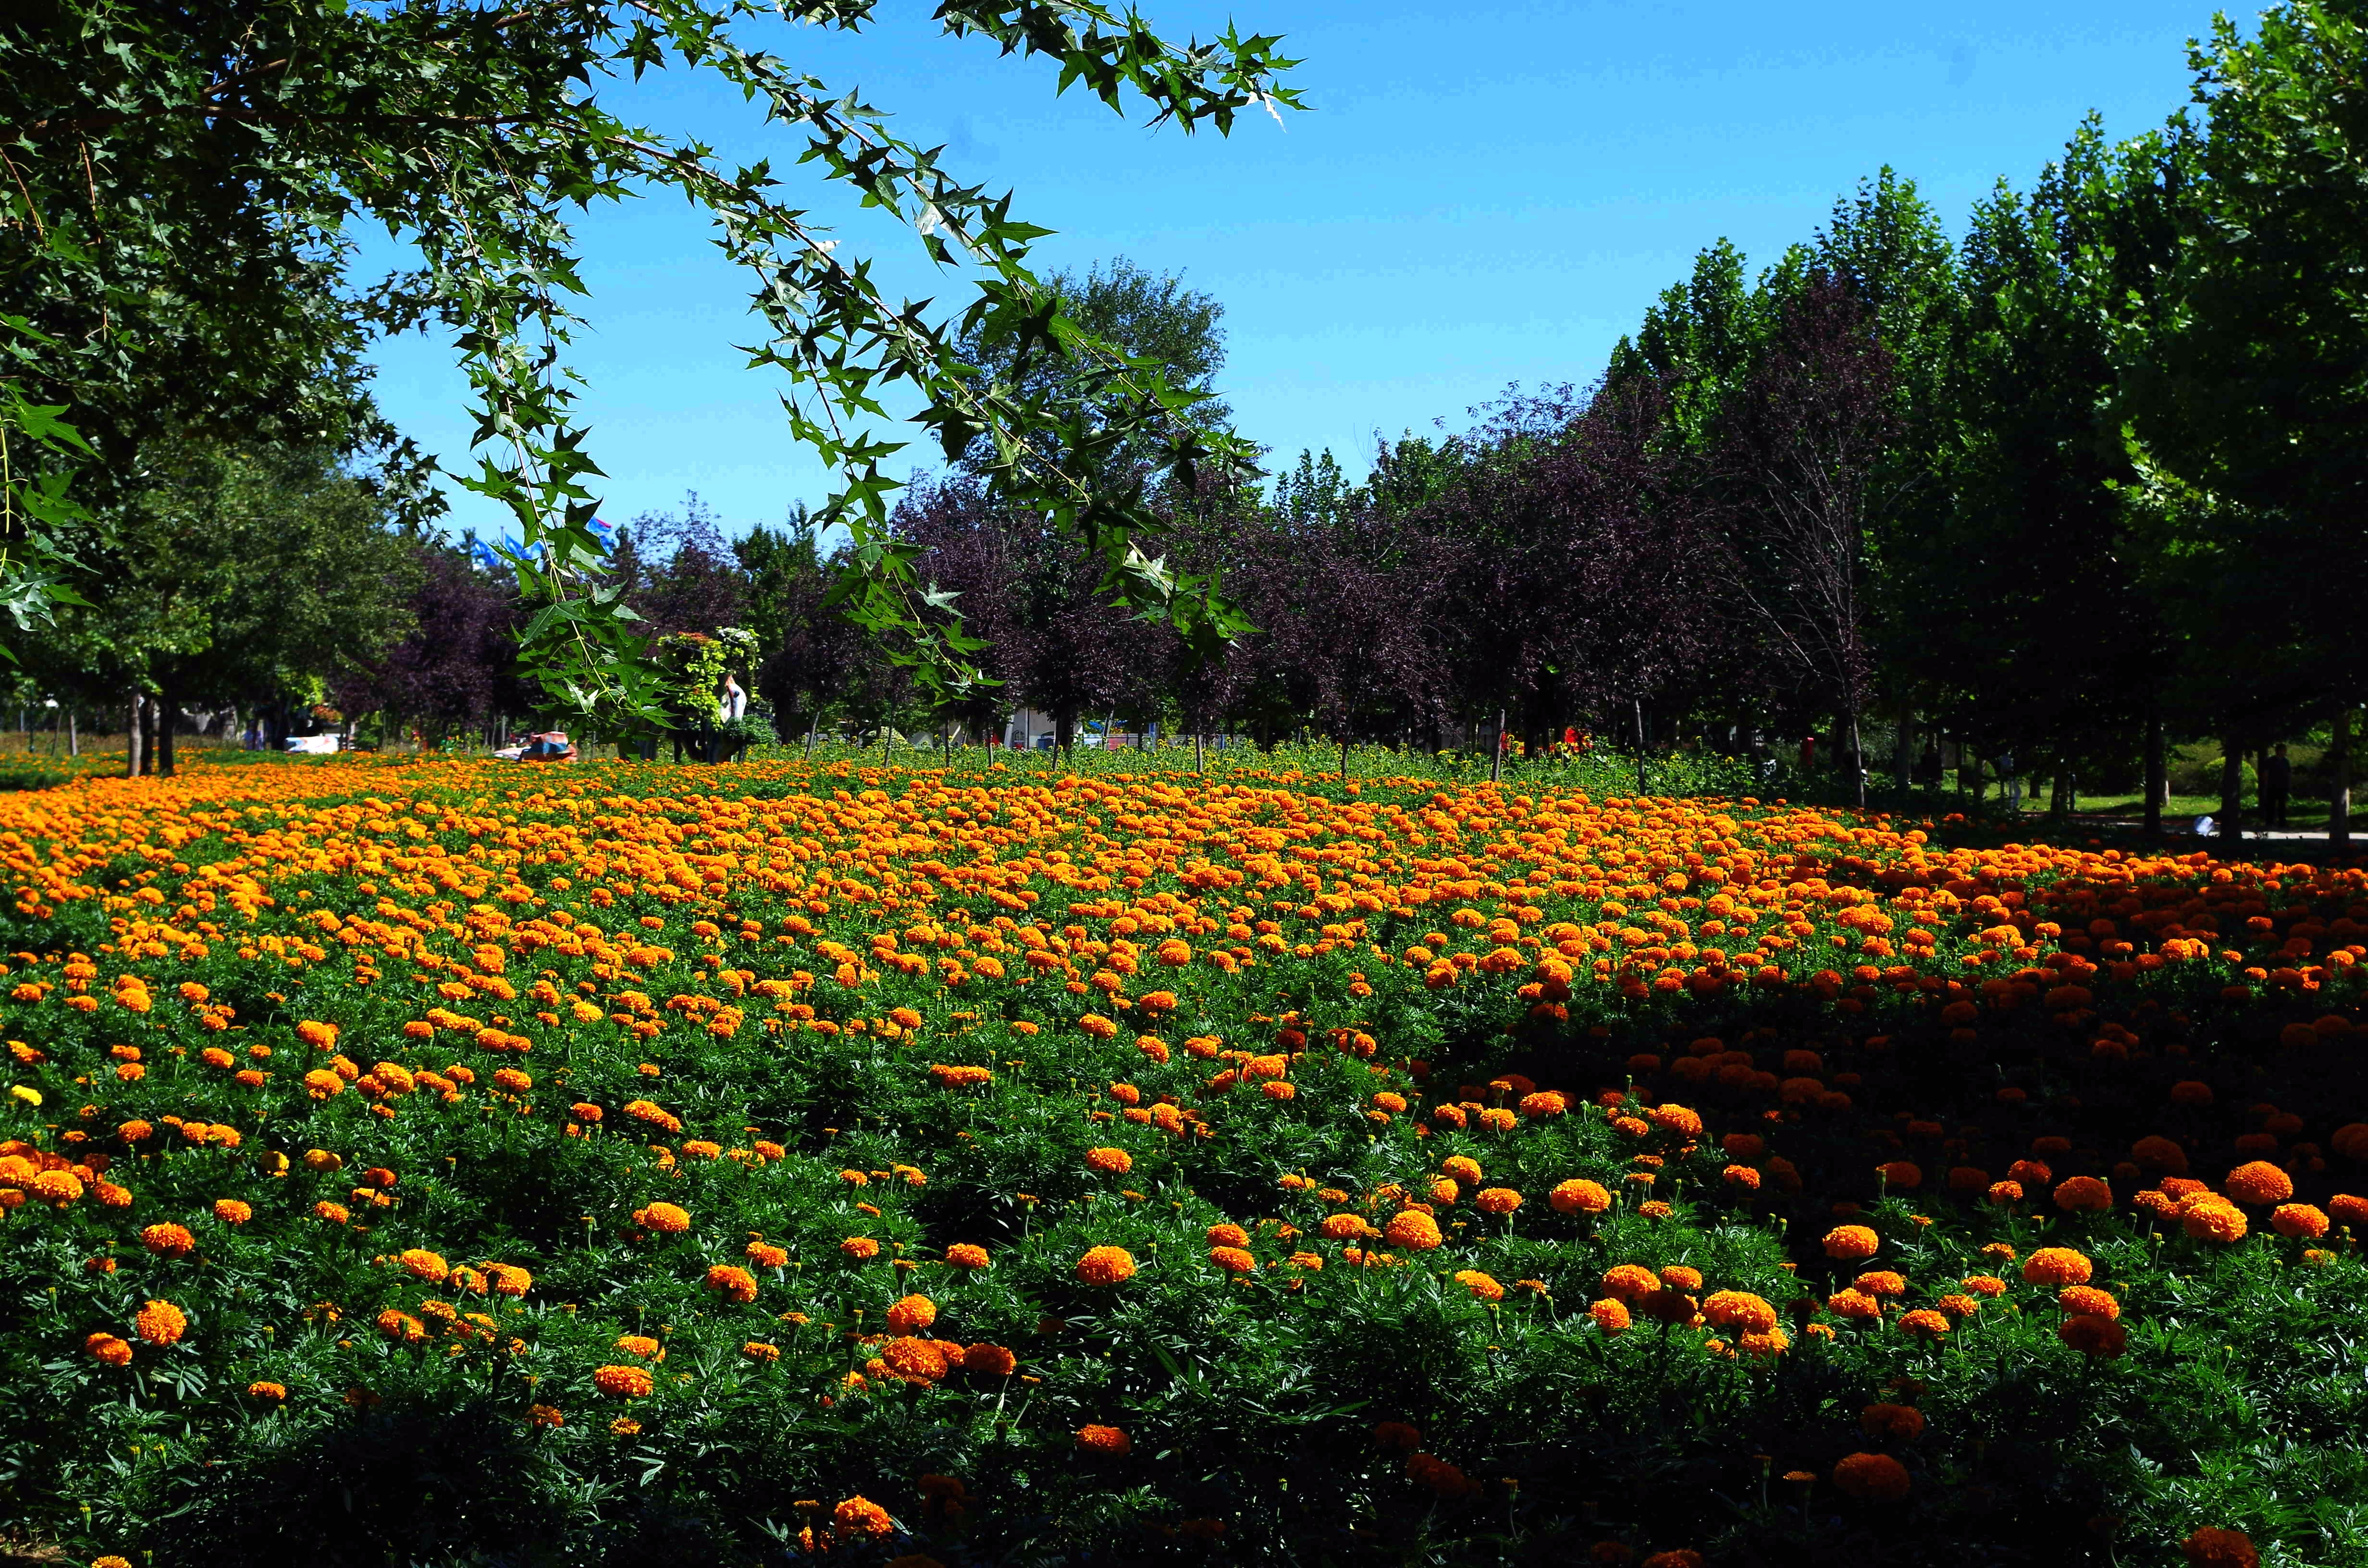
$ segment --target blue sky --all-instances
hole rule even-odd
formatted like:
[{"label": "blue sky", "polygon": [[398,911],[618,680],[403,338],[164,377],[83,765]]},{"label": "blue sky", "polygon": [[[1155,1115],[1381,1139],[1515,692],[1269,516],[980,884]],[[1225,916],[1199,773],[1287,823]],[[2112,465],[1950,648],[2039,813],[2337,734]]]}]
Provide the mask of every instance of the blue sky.
[{"label": "blue sky", "polygon": [[[1058,231],[1034,256],[1048,269],[1121,256],[1186,278],[1225,302],[1229,360],[1219,384],[1243,433],[1273,448],[1272,467],[1325,447],[1361,474],[1378,440],[1463,415],[1512,382],[1584,381],[1700,247],[1726,235],[1759,264],[1816,228],[1837,197],[1885,163],[1915,179],[1952,226],[1998,176],[2024,186],[2091,109],[2115,136],[2138,133],[2188,100],[2184,40],[2209,27],[2211,7],[2187,0],[1992,0],[1980,7],[1677,0],[1547,4],[1243,0],[1239,7],[1144,1],[1169,37],[1223,27],[1284,34],[1313,113],[1241,119],[1229,141],[1122,122],[1087,97],[1053,97],[1053,71],[936,35],[921,0],[884,0],[882,24],[856,37],[783,26],[752,37],[837,86],[860,87],[915,140],[945,143],[953,173],[1015,191],[1014,212]],[[619,523],[698,491],[734,534],[827,494],[829,475],[787,439],[773,378],[747,370],[730,346],[753,339],[744,282],[712,250],[704,223],[676,198],[596,210],[578,223],[592,295],[576,354],[607,518]],[[800,145],[713,84],[680,73],[602,89],[628,119],[706,140],[734,160],[773,155],[798,205],[846,210],[790,165]],[[392,417],[450,466],[468,465],[464,390],[445,344],[415,336],[381,345],[378,394]],[[936,273],[900,232],[850,211],[847,242],[876,256],[890,291],[954,301],[960,280]],[[494,531],[501,519],[461,492],[450,522]]]}]

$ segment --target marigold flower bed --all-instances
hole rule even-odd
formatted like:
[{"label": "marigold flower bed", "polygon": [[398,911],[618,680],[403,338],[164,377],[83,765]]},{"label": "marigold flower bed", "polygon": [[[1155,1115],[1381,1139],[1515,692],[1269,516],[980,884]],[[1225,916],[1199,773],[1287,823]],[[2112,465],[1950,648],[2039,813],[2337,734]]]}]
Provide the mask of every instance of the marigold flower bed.
[{"label": "marigold flower bed", "polygon": [[0,1446],[11,1518],[79,1562],[2323,1562],[2368,1560],[2361,1232],[2368,1227],[2360,959],[2368,956],[2368,874],[2037,846],[1948,847],[1951,825],[1849,818],[1775,802],[1601,799],[1425,781],[913,772],[780,764],[707,769],[344,761],[202,768],[177,781],[95,781],[0,800],[8,948],[0,1017],[13,1060],[0,1159],[0,1362],[20,1395]]}]

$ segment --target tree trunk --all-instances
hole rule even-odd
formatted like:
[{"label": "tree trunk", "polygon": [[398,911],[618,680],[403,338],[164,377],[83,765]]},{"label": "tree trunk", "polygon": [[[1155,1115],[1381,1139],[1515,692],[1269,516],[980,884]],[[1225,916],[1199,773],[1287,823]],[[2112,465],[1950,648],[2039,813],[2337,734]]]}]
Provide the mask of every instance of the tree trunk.
[{"label": "tree trunk", "polygon": [[1195,757],[1195,767],[1196,774],[1205,774],[1205,767],[1203,749],[1203,733],[1196,730],[1193,739]]},{"label": "tree trunk", "polygon": [[131,693],[128,703],[127,744],[127,778],[138,778],[142,771],[142,716],[145,697],[135,688]]},{"label": "tree trunk", "polygon": [[1850,741],[1848,762],[1852,773],[1852,784],[1857,807],[1862,811],[1866,805],[1864,761],[1857,710],[1854,705],[1848,713],[1848,731]]},{"label": "tree trunk", "polygon": [[1506,720],[1506,712],[1500,708],[1497,720],[1492,744],[1490,777],[1492,783],[1501,781]]},{"label": "tree trunk", "polygon": [[2158,841],[2162,835],[2162,817],[2167,797],[2167,759],[2164,724],[2158,714],[2151,714],[2147,721],[2144,820],[2144,833],[2150,841]]},{"label": "tree trunk", "polygon": [[79,757],[78,720],[74,709],[68,708],[66,717],[68,738],[69,756]]},{"label": "tree trunk", "polygon": [[2349,844],[2350,829],[2351,782],[2349,769],[2352,707],[2348,701],[2339,706],[2333,718],[2332,741],[2328,756],[2330,776],[2328,834],[2330,846],[2341,852]]},{"label": "tree trunk", "polygon": [[2221,816],[2218,825],[2220,837],[2231,841],[2241,841],[2242,771],[2242,748],[2233,741],[2225,743],[2221,786]]},{"label": "tree trunk", "polygon": [[154,703],[156,714],[156,772],[161,777],[173,777],[176,771],[175,718],[178,710],[176,702],[168,692],[159,695]]}]

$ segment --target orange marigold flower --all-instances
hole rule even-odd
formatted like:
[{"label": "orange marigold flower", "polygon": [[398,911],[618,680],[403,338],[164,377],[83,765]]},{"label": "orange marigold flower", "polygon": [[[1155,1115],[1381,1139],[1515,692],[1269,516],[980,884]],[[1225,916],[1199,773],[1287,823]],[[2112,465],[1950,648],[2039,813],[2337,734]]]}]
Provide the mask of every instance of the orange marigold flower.
[{"label": "orange marigold flower", "polygon": [[1828,1257],[1846,1262],[1861,1260],[1873,1255],[1880,1245],[1880,1238],[1874,1231],[1866,1226],[1847,1224],[1833,1229],[1823,1239],[1823,1248]]},{"label": "orange marigold flower", "polygon": [[1654,1108],[1646,1113],[1651,1121],[1665,1130],[1688,1139],[1699,1138],[1702,1131],[1702,1123],[1698,1113],[1688,1108],[1673,1104],[1666,1104]]},{"label": "orange marigold flower", "polygon": [[1411,1453],[1420,1447],[1420,1437],[1417,1429],[1410,1424],[1395,1421],[1383,1421],[1373,1426],[1372,1435],[1376,1447],[1385,1453]]},{"label": "orange marigold flower", "polygon": [[2066,1317],[2058,1327],[2058,1335],[2067,1346],[2100,1359],[2112,1359],[2123,1354],[2126,1346],[2127,1328],[2118,1321],[2088,1314],[2077,1314]]},{"label": "orange marigold flower", "polygon": [[1119,1285],[1132,1278],[1135,1271],[1135,1262],[1130,1252],[1114,1245],[1098,1245],[1087,1250],[1076,1267],[1076,1277],[1085,1284],[1105,1287]]},{"label": "orange marigold flower", "polygon": [[1123,1175],[1130,1173],[1133,1165],[1133,1157],[1125,1149],[1104,1146],[1088,1149],[1085,1160],[1089,1168],[1108,1174]]},{"label": "orange marigold flower", "polygon": [[962,1369],[974,1375],[1008,1378],[1016,1369],[1016,1356],[1007,1347],[992,1344],[982,1343],[967,1346],[962,1353]]},{"label": "orange marigold flower", "polygon": [[1124,1456],[1132,1452],[1132,1443],[1126,1433],[1114,1426],[1089,1423],[1078,1430],[1076,1436],[1076,1447],[1082,1449],[1117,1456]]},{"label": "orange marigold flower", "polygon": [[429,1283],[441,1283],[447,1278],[450,1271],[446,1260],[434,1252],[413,1247],[399,1254],[396,1261],[404,1271]]},{"label": "orange marigold flower", "polygon": [[1443,1238],[1437,1223],[1431,1216],[1417,1210],[1406,1210],[1394,1216],[1383,1228],[1383,1237],[1394,1245],[1411,1251],[1430,1251],[1440,1245]]},{"label": "orange marigold flower", "polygon": [[2181,1214],[2182,1228],[2192,1238],[2228,1244],[2240,1240],[2248,1233],[2248,1222],[2241,1210],[2225,1199],[2212,1197],[2184,1206]]},{"label": "orange marigold flower", "polygon": [[1977,1296],[1993,1297],[2002,1296],[2007,1289],[2006,1281],[1997,1277],[1988,1275],[1976,1275],[1964,1278],[1961,1282],[1964,1289]]},{"label": "orange marigold flower", "polygon": [[1622,1263],[1607,1270],[1601,1280],[1602,1287],[1610,1297],[1633,1302],[1661,1288],[1662,1281],[1654,1272],[1639,1265]]},{"label": "orange marigold flower", "polygon": [[1474,1205],[1484,1212],[1499,1215],[1511,1213],[1520,1206],[1523,1200],[1518,1190],[1503,1187],[1483,1188],[1474,1198]]},{"label": "orange marigold flower", "polygon": [[655,1387],[653,1375],[646,1368],[636,1365],[611,1365],[598,1368],[593,1374],[595,1386],[602,1392],[620,1397],[646,1397]]},{"label": "orange marigold flower", "polygon": [[381,1312],[375,1319],[375,1325],[388,1339],[398,1343],[416,1344],[427,1337],[426,1324],[420,1319],[390,1307]]},{"label": "orange marigold flower", "polygon": [[1883,1312],[1878,1299],[1853,1289],[1845,1289],[1830,1296],[1827,1302],[1827,1309],[1839,1317],[1850,1320],[1878,1320]]},{"label": "orange marigold flower", "polygon": [[1861,1412],[1861,1426],[1868,1436],[1883,1440],[1913,1441],[1922,1435],[1926,1422],[1920,1412],[1911,1406],[1894,1403],[1875,1403],[1865,1406]]},{"label": "orange marigold flower", "polygon": [[1254,1273],[1258,1267],[1255,1256],[1245,1248],[1221,1245],[1209,1249],[1209,1259],[1225,1272],[1239,1275]]},{"label": "orange marigold flower", "polygon": [[833,1510],[833,1521],[840,1534],[854,1540],[878,1539],[892,1534],[895,1528],[894,1520],[886,1509],[859,1494],[839,1503]]},{"label": "orange marigold flower", "polygon": [[871,1237],[852,1236],[842,1241],[838,1248],[846,1257],[858,1261],[865,1261],[876,1256],[880,1250],[879,1243]]},{"label": "orange marigold flower", "polygon": [[2259,1568],[2259,1554],[2247,1535],[2238,1531],[2214,1527],[2202,1527],[2181,1543],[2180,1551],[2191,1568]]},{"label": "orange marigold flower", "polygon": [[1591,1180],[1574,1178],[1557,1184],[1549,1193],[1550,1205],[1558,1212],[1596,1214],[1608,1210],[1611,1203],[1611,1195],[1606,1187]]},{"label": "orange marigold flower", "polygon": [[246,1391],[249,1396],[276,1403],[284,1402],[287,1396],[287,1391],[283,1385],[269,1381],[256,1381],[249,1384]]},{"label": "orange marigold flower", "polygon": [[2094,1176],[2078,1176],[2068,1178],[2055,1187],[2053,1199],[2060,1209],[2075,1212],[2100,1212],[2111,1210],[2113,1205],[2112,1192],[2107,1183]]},{"label": "orange marigold flower", "polygon": [[1851,1288],[1877,1297],[1904,1295],[1907,1289],[1907,1283],[1901,1275],[1889,1271],[1868,1271],[1861,1274],[1852,1280]]},{"label": "orange marigold flower", "polygon": [[936,1304],[925,1295],[910,1294],[900,1299],[888,1309],[887,1323],[891,1332],[897,1334],[907,1334],[932,1325],[939,1315]]},{"label": "orange marigold flower", "polygon": [[195,1237],[186,1227],[172,1221],[149,1224],[141,1231],[141,1240],[146,1250],[156,1256],[177,1258],[188,1255],[195,1246]]},{"label": "orange marigold flower", "polygon": [[949,1265],[966,1269],[985,1269],[991,1267],[990,1257],[985,1249],[972,1244],[954,1244],[947,1248],[945,1260]]},{"label": "orange marigold flower", "polygon": [[85,1349],[102,1364],[117,1367],[128,1365],[132,1358],[133,1349],[130,1343],[109,1333],[98,1332],[86,1336]]},{"label": "orange marigold flower", "polygon": [[776,1268],[786,1267],[789,1261],[789,1255],[786,1249],[759,1240],[751,1240],[744,1249],[744,1255],[759,1267]]},{"label": "orange marigold flower", "polygon": [[2330,1220],[2326,1212],[2312,1205],[2287,1203],[2275,1208],[2271,1217],[2271,1227],[2281,1235],[2302,1239],[2316,1239],[2325,1236],[2330,1226]]},{"label": "orange marigold flower", "polygon": [[2261,1205],[2282,1203],[2292,1198],[2294,1189],[2291,1179],[2283,1169],[2266,1161],[2254,1161],[2239,1166],[2230,1172],[2224,1185],[2229,1197],[2241,1203]]},{"label": "orange marigold flower", "polygon": [[1505,1288],[1492,1277],[1479,1270],[1465,1269],[1457,1271],[1453,1277],[1457,1282],[1463,1285],[1475,1299],[1485,1301],[1495,1301],[1502,1299]]},{"label": "orange marigold flower", "polygon": [[2044,1247],[2037,1250],[2024,1262],[2021,1272],[2026,1283],[2055,1288],[2087,1283],[2092,1276],[2093,1267],[2089,1259],[2075,1249],[2060,1247]]},{"label": "orange marigold flower", "polygon": [[150,1300],[134,1315],[135,1331],[143,1342],[161,1346],[171,1346],[182,1339],[188,1325],[187,1315],[176,1306],[167,1301]]},{"label": "orange marigold flower", "polygon": [[2075,1315],[2089,1315],[2115,1321],[2120,1315],[2120,1308],[2117,1301],[2109,1293],[2093,1286],[2068,1286],[2057,1293],[2057,1303],[2066,1312]]},{"label": "orange marigold flower", "polygon": [[705,1287],[737,1303],[746,1304],[756,1301],[758,1291],[757,1284],[747,1271],[736,1266],[716,1264],[708,1269],[703,1281]]},{"label": "orange marigold flower", "polygon": [[1909,1474],[1897,1460],[1886,1455],[1860,1452],[1848,1455],[1836,1465],[1832,1477],[1837,1487],[1849,1496],[1864,1501],[1894,1501],[1906,1496],[1911,1486]]},{"label": "orange marigold flower", "polygon": [[1756,1293],[1734,1290],[1722,1290],[1710,1295],[1702,1303],[1702,1316],[1712,1327],[1739,1334],[1766,1333],[1778,1326],[1778,1314],[1772,1305]]},{"label": "orange marigold flower", "polygon": [[633,1212],[634,1222],[648,1230],[665,1234],[678,1234],[688,1231],[692,1221],[687,1210],[674,1204],[660,1201],[652,1203]]},{"label": "orange marigold flower", "polygon": [[241,1200],[231,1199],[216,1199],[212,1210],[217,1220],[226,1224],[236,1225],[245,1223],[251,1220],[253,1211],[251,1206]]},{"label": "orange marigold flower", "polygon": [[1907,1312],[1898,1320],[1897,1326],[1903,1332],[1918,1338],[1936,1340],[1951,1333],[1952,1325],[1946,1315],[1932,1309],[1920,1309]]},{"label": "orange marigold flower", "polygon": [[1444,1175],[1468,1185],[1477,1185],[1483,1178],[1483,1170],[1476,1161],[1467,1156],[1454,1155],[1442,1162],[1441,1168]]},{"label": "orange marigold flower", "polygon": [[892,1338],[881,1350],[881,1358],[890,1369],[901,1377],[936,1381],[948,1376],[949,1368],[946,1357],[932,1341],[907,1335]]}]

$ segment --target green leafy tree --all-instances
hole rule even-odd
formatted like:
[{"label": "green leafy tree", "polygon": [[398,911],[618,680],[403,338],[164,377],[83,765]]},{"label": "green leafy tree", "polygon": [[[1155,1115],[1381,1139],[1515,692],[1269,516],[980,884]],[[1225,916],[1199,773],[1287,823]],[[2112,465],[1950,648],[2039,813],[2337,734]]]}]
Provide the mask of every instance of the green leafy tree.
[{"label": "green leafy tree", "polygon": [[154,769],[172,771],[171,719],[187,706],[276,710],[384,649],[409,628],[408,597],[419,576],[413,535],[375,484],[314,448],[233,447],[188,441],[150,443],[145,487],[124,497],[121,521],[84,564],[95,589],[87,603],[62,610],[53,632],[28,645],[28,663],[45,679],[97,706],[112,702],[131,710],[151,698],[164,717]]},{"label": "green leafy tree", "polygon": [[[2225,17],[2191,52],[2203,126],[2180,119],[2162,134],[2147,200],[2185,205],[2179,244],[2122,316],[2124,405],[2163,527],[2169,585],[2187,622],[2209,638],[2189,676],[2196,703],[2231,730],[2294,723],[2297,712],[2354,706],[2368,688],[2368,652],[2357,629],[2357,607],[2368,584],[2362,501],[2368,501],[2368,121],[2360,108],[2359,63],[2368,53],[2368,11],[2358,5],[2300,0],[2264,11],[2250,40]],[[2229,734],[2231,765],[2241,741],[2267,736]]]},{"label": "green leafy tree", "polygon": [[[240,0],[166,10],[122,0],[34,0],[0,20],[0,120],[11,256],[0,258],[0,309],[32,296],[97,327],[40,382],[42,404],[136,408],[154,346],[192,344],[192,364],[218,365],[242,301],[263,299],[279,316],[259,324],[305,351],[261,358],[315,369],[330,329],[317,275],[342,276],[347,225],[381,222],[416,248],[421,266],[369,296],[376,323],[449,327],[474,392],[480,466],[464,483],[511,510],[522,540],[512,563],[539,608],[524,634],[524,657],[562,710],[622,728],[663,721],[659,679],[602,561],[590,483],[598,479],[565,366],[581,283],[566,210],[660,188],[681,193],[713,220],[718,247],[749,271],[767,335],[750,358],[787,375],[789,428],[843,476],[824,514],[854,536],[845,607],[863,624],[892,636],[916,680],[960,686],[974,641],[928,608],[910,558],[886,526],[892,443],[869,429],[900,391],[951,460],[986,445],[981,471],[1012,505],[1044,517],[1096,560],[1105,594],[1206,645],[1241,628],[1212,582],[1168,571],[1141,547],[1163,524],[1132,492],[1108,493],[1096,457],[1125,449],[1186,483],[1253,472],[1248,446],[1190,417],[1203,397],[1156,365],[1077,327],[1025,265],[1040,229],[1012,217],[1008,199],[959,180],[864,100],[793,69],[749,35],[786,20],[854,30],[872,19],[873,0],[532,0],[518,6]],[[1237,33],[1177,47],[1101,4],[949,0],[937,13],[947,34],[1058,63],[1062,88],[1081,85],[1117,110],[1134,94],[1157,122],[1227,131],[1241,110],[1298,106],[1272,38]],[[608,110],[598,87],[664,68],[712,73],[806,142],[798,161],[909,224],[926,256],[974,285],[954,323],[890,301],[805,211],[783,202],[770,161],[734,167],[697,140],[631,124]],[[73,232],[76,261],[63,269],[28,262],[26,234]],[[290,275],[239,282],[228,259],[243,255]],[[1030,391],[1037,362],[1070,367],[1056,394]],[[985,374],[960,355],[964,341],[1000,358]]]}]

